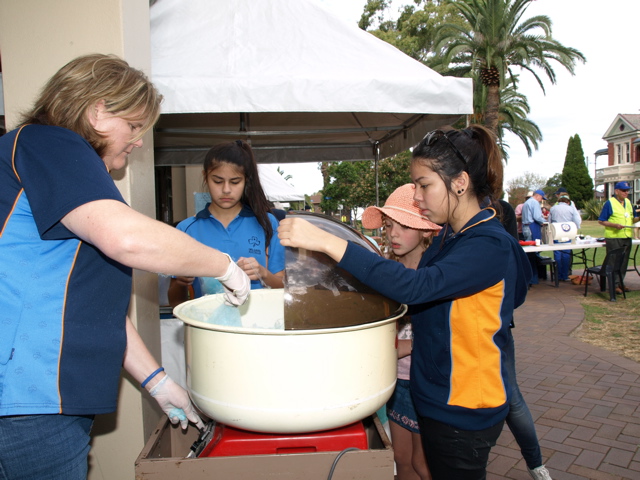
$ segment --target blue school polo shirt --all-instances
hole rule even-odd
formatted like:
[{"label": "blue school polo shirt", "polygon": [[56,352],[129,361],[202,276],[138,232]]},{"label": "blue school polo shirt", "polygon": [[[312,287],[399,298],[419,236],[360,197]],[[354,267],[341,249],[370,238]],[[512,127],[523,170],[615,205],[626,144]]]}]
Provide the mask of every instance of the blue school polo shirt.
[{"label": "blue school polo shirt", "polygon": [[131,292],[131,269],[111,260],[93,246],[82,241],[60,223],[61,219],[75,208],[94,200],[109,199],[124,202],[102,160],[88,142],[75,133],[60,127],[30,125],[22,128],[14,157],[12,153],[17,130],[0,136],[0,415],[59,414],[81,415],[113,412],[116,407],[119,379],[126,343],[125,321]]},{"label": "blue school polo shirt", "polygon": [[[236,262],[242,257],[251,257],[256,258],[260,265],[267,267],[271,273],[277,273],[285,269],[284,249],[277,236],[278,221],[272,214],[267,213],[274,233],[268,246],[268,266],[267,261],[266,235],[250,207],[245,204],[237,216],[229,224],[226,228],[208,210],[209,204],[193,217],[184,220],[178,224],[177,228],[204,244],[228,254]],[[259,289],[263,287],[259,281],[251,281],[251,289]],[[216,293],[210,291],[206,293]]]}]

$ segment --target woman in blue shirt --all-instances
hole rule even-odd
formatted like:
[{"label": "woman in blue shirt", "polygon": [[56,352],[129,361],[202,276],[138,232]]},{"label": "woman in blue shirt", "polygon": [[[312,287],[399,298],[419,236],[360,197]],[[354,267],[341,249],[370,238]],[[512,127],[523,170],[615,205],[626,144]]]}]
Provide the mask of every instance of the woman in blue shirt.
[{"label": "woman in blue shirt", "polygon": [[[185,234],[129,208],[108,172],[124,169],[133,150],[143,146],[142,136],[153,127],[160,114],[161,96],[145,75],[114,55],[90,54],[72,60],[53,75],[22,119],[20,127],[0,137],[0,350],[0,478],[87,480],[87,458],[94,415],[116,411],[122,368],[152,395],[173,423],[203,425],[186,392],[168,377],[144,344],[127,313],[130,307],[132,268],[175,275],[216,275],[227,289],[226,300],[240,306],[249,295],[249,278],[226,255],[200,244]],[[38,444],[38,461],[34,461],[31,447]]]},{"label": "woman in blue shirt", "polygon": [[527,258],[519,244],[502,226],[494,208],[480,208],[485,199],[496,200],[501,195],[503,174],[502,159],[493,134],[483,127],[475,125],[464,130],[436,130],[427,134],[413,151],[411,174],[416,189],[414,198],[429,221],[445,226],[422,258],[416,270],[407,269],[400,263],[382,258],[313,226],[299,218],[284,219],[278,231],[282,245],[324,252],[364,283],[392,299],[410,305],[414,335],[410,386],[419,421],[426,457],[433,479],[485,479],[489,452],[500,434],[509,408],[510,387],[506,369],[508,333],[514,310],[524,302],[531,273]]},{"label": "woman in blue shirt", "polygon": [[[179,223],[176,227],[204,244],[229,254],[251,279],[251,288],[282,288],[284,273],[284,250],[276,234],[278,222],[270,212],[270,206],[260,183],[257,166],[251,147],[245,141],[237,140],[232,142],[216,145],[208,151],[203,164],[203,180],[211,197],[211,202],[194,216]],[[208,276],[197,281],[192,277],[178,277],[172,280],[169,292],[169,299],[172,306],[188,299],[187,287],[193,284],[195,296],[223,292],[219,282]]]}]

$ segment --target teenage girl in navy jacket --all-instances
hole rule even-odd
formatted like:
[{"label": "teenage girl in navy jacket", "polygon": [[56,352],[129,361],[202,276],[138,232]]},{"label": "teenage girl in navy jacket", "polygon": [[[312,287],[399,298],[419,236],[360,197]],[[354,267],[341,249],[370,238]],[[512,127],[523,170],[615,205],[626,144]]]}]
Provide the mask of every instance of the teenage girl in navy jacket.
[{"label": "teenage girl in navy jacket", "polygon": [[418,415],[427,459],[433,479],[484,479],[490,450],[500,434],[508,409],[510,389],[505,367],[509,325],[515,309],[524,302],[531,273],[527,258],[517,241],[505,231],[494,208],[481,209],[480,204],[498,198],[502,191],[503,170],[501,157],[493,133],[480,126],[473,126],[464,130],[435,130],[426,135],[413,152],[411,176],[416,188],[415,198],[425,216],[444,227],[422,259],[417,270],[407,269],[400,263],[385,259],[324,231],[299,218],[288,218],[281,222],[278,234],[283,245],[324,252],[338,262],[339,266],[388,297],[411,306],[414,335],[411,372],[411,390]]}]

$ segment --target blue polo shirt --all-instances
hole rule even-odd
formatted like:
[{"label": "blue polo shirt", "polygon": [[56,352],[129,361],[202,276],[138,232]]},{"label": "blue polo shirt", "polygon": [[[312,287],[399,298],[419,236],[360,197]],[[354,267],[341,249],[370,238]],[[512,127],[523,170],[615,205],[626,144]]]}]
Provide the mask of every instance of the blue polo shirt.
[{"label": "blue polo shirt", "polygon": [[80,415],[113,412],[116,407],[119,379],[126,343],[125,321],[131,292],[131,270],[105,256],[93,246],[82,241],[60,223],[62,218],[77,207],[95,200],[108,199],[124,202],[102,160],[88,142],[75,133],[60,127],[29,125],[21,130],[14,157],[12,153],[17,130],[0,137],[0,415],[54,414],[58,413]]},{"label": "blue polo shirt", "polygon": [[[208,211],[209,203],[193,217],[184,220],[178,224],[177,228],[205,245],[219,250],[230,255],[233,260],[237,262],[242,257],[254,257],[260,265],[267,267],[272,274],[280,272],[285,269],[284,249],[277,236],[278,221],[272,214],[268,213],[273,232],[270,242],[267,249],[265,232],[250,207],[245,204],[237,217],[232,220],[227,228]],[[217,293],[223,291],[216,289],[216,285],[220,288],[219,283],[210,279],[205,279],[205,293]],[[258,281],[251,281],[251,289],[260,289],[263,285]],[[197,289],[195,295],[199,295]]]}]

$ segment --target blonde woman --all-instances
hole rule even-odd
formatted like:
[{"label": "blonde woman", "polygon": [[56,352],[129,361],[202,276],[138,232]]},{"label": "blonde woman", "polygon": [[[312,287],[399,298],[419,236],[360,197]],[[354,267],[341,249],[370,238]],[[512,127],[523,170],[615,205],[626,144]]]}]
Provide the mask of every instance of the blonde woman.
[{"label": "blonde woman", "polygon": [[[218,277],[227,290],[227,301],[237,305],[246,301],[250,282],[246,274],[224,254],[200,243],[174,228],[140,214],[127,205],[108,172],[125,168],[130,152],[142,146],[142,137],[159,118],[161,97],[146,76],[116,56],[96,54],[76,58],[60,69],[48,82],[19,128],[0,137],[0,360],[0,478],[86,480],[91,425],[95,414],[115,412],[122,367],[154,398],[173,423],[203,425],[185,390],[170,379],[151,355],[127,315],[131,293],[133,268],[173,275],[197,275]],[[34,445],[39,445],[38,461],[33,460]]]}]

